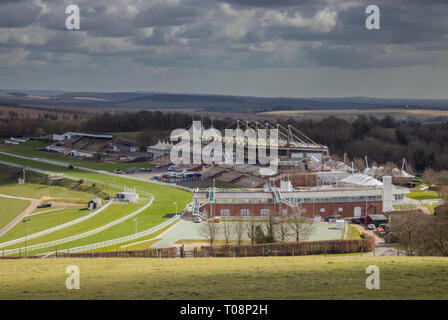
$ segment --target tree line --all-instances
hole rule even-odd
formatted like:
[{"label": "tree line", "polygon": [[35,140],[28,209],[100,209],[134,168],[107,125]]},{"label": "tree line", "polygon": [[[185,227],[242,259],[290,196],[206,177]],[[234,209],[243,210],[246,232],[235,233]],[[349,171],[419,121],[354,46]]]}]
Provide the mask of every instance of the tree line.
[{"label": "tree line", "polygon": [[278,221],[274,221],[272,215],[269,219],[261,220],[257,220],[253,218],[246,220],[225,220],[221,223],[216,223],[212,220],[207,220],[201,223],[199,230],[200,235],[209,242],[212,248],[218,238],[224,239],[226,245],[235,240],[240,246],[244,239],[249,239],[252,244],[271,243],[289,241],[293,239],[297,242],[307,240],[312,232],[313,221],[305,218],[299,214],[295,214],[288,217],[278,219]]},{"label": "tree line", "polygon": [[395,242],[397,248],[405,252],[406,255],[413,256],[448,256],[448,207],[444,206],[436,215],[427,215],[418,210],[412,211],[405,211],[392,215],[389,232],[390,241]]},{"label": "tree line", "polygon": [[[423,124],[418,122],[398,121],[390,116],[379,118],[371,116],[360,116],[353,120],[330,117],[319,119],[302,119],[292,118],[278,120],[284,125],[292,125],[318,143],[329,146],[330,153],[342,158],[345,152],[351,160],[362,159],[366,156],[379,165],[390,163],[398,164],[404,157],[413,173],[423,173],[426,169],[441,170],[448,170],[448,147],[444,144],[448,137],[448,123]],[[139,131],[138,144],[144,146],[168,138],[171,130],[190,127],[192,120],[202,120],[205,125],[213,124],[218,130],[234,127],[235,119],[230,117],[225,117],[214,120],[210,117],[190,114],[182,112],[139,111],[137,112],[105,112],[87,116],[81,119],[73,117],[69,118],[41,117],[37,119],[26,118],[11,114],[0,119],[0,136],[4,137],[13,136],[28,136],[50,134],[69,130],[107,133],[112,132],[134,132]]]}]

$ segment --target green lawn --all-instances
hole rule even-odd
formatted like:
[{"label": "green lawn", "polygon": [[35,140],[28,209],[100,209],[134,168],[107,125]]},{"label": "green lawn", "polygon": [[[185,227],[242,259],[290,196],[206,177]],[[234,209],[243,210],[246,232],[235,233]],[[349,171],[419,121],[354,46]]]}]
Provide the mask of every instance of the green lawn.
[{"label": "green lawn", "polygon": [[[194,299],[274,299],[278,300],[295,299],[354,299],[358,300],[373,299],[448,299],[448,258],[428,257],[380,257],[372,258],[355,256],[345,257],[321,257],[310,256],[304,257],[211,258],[171,259],[149,259],[145,258],[131,259],[74,259],[70,258],[56,259],[0,260],[0,299]],[[77,265],[80,269],[80,290],[66,290],[65,283],[67,276],[65,270],[68,265]],[[365,284],[367,276],[366,269],[370,265],[377,265],[380,270],[380,290],[367,290]]]},{"label": "green lawn", "polygon": [[[28,245],[33,245],[56,240],[76,235],[95,229],[127,215],[143,206],[143,204],[112,204],[110,207],[91,218],[71,226],[39,237],[28,240]],[[61,245],[65,247],[72,247],[68,244],[74,244],[73,246],[79,245],[76,243],[84,243],[86,238],[80,240]],[[21,242],[5,248],[6,249],[18,248],[24,246],[24,242]],[[49,251],[53,249],[44,248],[43,251],[33,251],[33,253]],[[122,226],[121,224],[111,227],[120,229]],[[89,238],[95,237],[99,234],[107,231],[108,229],[95,235],[88,237]],[[132,229],[126,231],[130,234]],[[29,224],[30,225],[33,223],[33,219]]]},{"label": "green lawn", "polygon": [[[114,251],[118,249],[121,250],[137,250],[146,249],[152,244],[161,240],[155,240],[143,242],[142,241],[153,239],[171,227],[179,221],[179,220],[176,221],[154,233],[144,237],[134,240],[107,247],[101,248],[93,251]],[[129,245],[128,247],[119,249],[123,246],[125,245]]]},{"label": "green lawn", "polygon": [[130,163],[122,161],[105,161],[82,159],[60,155],[60,154],[38,151],[38,149],[44,148],[52,143],[43,142],[43,141],[31,140],[27,142],[19,145],[10,146],[0,145],[0,151],[2,151],[30,157],[37,157],[51,160],[62,161],[75,165],[98,170],[103,170],[111,172],[116,169],[124,171],[131,167],[138,168],[143,167],[150,168],[154,167],[154,165],[145,161],[142,162]]},{"label": "green lawn", "polygon": [[16,199],[0,198],[0,230],[4,227],[21,213],[30,205],[30,201]]},{"label": "green lawn", "polygon": [[135,132],[115,132],[109,133],[109,134],[117,136],[117,137],[129,140],[136,141],[138,136],[141,132],[139,131]]},{"label": "green lawn", "polygon": [[68,200],[76,200],[87,205],[87,202],[92,199],[92,195],[88,193],[76,191],[71,190],[67,188],[58,186],[52,186],[37,184],[28,183],[21,185],[17,183],[7,183],[3,182],[0,186],[0,194],[12,195],[15,196],[39,199],[44,196],[48,196],[56,199],[56,201],[73,202]]},{"label": "green lawn", "polygon": [[[150,228],[166,220],[175,213],[175,206],[173,202],[177,202],[179,211],[192,200],[192,193],[171,187],[140,180],[130,179],[123,176],[101,174],[78,170],[71,170],[66,167],[48,164],[32,160],[23,159],[12,156],[0,155],[0,160],[11,162],[30,167],[53,172],[62,173],[77,179],[82,179],[100,184],[112,184],[117,190],[125,186],[132,187],[136,187],[138,192],[142,191],[152,193],[155,197],[153,204],[144,213],[138,221],[138,227],[140,231]],[[121,236],[131,234],[133,229],[133,220],[122,223],[109,229],[108,228],[109,236]],[[98,235],[93,236],[92,240],[96,240]]]},{"label": "green lawn", "polygon": [[[42,214],[27,216],[31,220],[28,224],[28,234],[32,234],[67,222],[81,217],[91,212],[91,210],[84,210],[87,208],[74,207],[76,208],[62,208],[62,210],[53,211],[46,213],[40,213]],[[0,242],[4,242],[25,236],[25,223],[19,223],[4,235],[0,238]]]},{"label": "green lawn", "polygon": [[418,201],[432,199],[437,199],[439,198],[439,194],[435,192],[427,191],[413,191],[407,194],[406,193],[406,197],[416,200],[420,200]]}]

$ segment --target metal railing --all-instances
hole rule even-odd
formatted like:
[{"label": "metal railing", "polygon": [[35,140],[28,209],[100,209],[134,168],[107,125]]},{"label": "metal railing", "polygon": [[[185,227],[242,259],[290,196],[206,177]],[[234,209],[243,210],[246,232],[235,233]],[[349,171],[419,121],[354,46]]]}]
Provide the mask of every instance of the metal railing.
[{"label": "metal railing", "polygon": [[[153,197],[141,208],[123,217],[113,221],[107,224],[92,230],[76,235],[69,237],[48,242],[29,246],[26,248],[28,252],[50,247],[55,246],[69,242],[81,239],[95,234],[105,230],[137,215],[148,208],[152,203],[155,197]],[[3,255],[11,255],[23,252],[25,252],[25,246],[20,248],[10,249],[2,251]]]},{"label": "metal railing", "polygon": [[33,234],[12,240],[6,242],[0,243],[0,248],[8,247],[9,246],[32,239],[51,233],[68,227],[79,223],[89,219],[107,209],[112,203],[110,200],[105,205],[98,209],[84,216],[65,223],[54,227],[49,228]]},{"label": "metal railing", "polygon": [[73,253],[86,252],[122,243],[127,242],[141,238],[149,235],[167,226],[175,221],[180,219],[180,215],[176,215],[168,220],[156,226],[138,233],[131,235],[123,237],[105,241],[87,245],[71,248],[55,251],[48,252],[41,254],[43,257],[47,257],[53,255],[57,253]]}]

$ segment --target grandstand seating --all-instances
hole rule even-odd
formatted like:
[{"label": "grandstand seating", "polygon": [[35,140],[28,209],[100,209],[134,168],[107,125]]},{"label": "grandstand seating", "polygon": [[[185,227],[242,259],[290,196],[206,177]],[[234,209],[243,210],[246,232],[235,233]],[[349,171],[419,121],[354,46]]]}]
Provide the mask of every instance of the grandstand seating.
[{"label": "grandstand seating", "polygon": [[220,175],[218,180],[223,182],[230,183],[245,175],[242,173],[233,171],[229,171]]},{"label": "grandstand seating", "polygon": [[214,166],[211,167],[207,169],[202,172],[202,175],[207,178],[213,178],[227,171],[226,169]]}]

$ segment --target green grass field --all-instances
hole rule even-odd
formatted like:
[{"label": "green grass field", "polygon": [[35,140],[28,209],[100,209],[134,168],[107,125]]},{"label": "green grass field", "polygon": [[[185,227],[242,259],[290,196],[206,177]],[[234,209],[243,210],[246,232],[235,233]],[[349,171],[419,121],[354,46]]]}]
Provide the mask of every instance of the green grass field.
[{"label": "green grass field", "polygon": [[62,161],[75,165],[97,170],[103,170],[111,172],[116,169],[124,171],[131,167],[138,168],[143,167],[150,168],[154,167],[154,165],[145,161],[141,162],[130,163],[122,161],[104,161],[84,159],[75,158],[53,153],[38,151],[38,149],[44,148],[52,143],[32,140],[22,144],[11,146],[0,145],[0,151],[2,151],[30,157],[37,157],[51,160]]},{"label": "green grass field", "polygon": [[71,202],[68,200],[77,200],[87,205],[87,202],[92,199],[92,195],[84,192],[74,191],[64,187],[56,186],[50,186],[38,184],[28,183],[21,185],[15,183],[11,183],[9,182],[0,184],[0,194],[11,195],[20,197],[24,197],[38,199],[44,196],[48,196],[57,199],[57,201],[64,201]]},{"label": "green grass field", "polygon": [[[83,210],[86,208],[75,207],[73,208],[62,208],[62,210],[53,211],[36,215],[31,215],[26,218],[32,219],[28,224],[28,234],[32,234],[70,221],[81,217],[91,212],[90,210]],[[25,223],[19,223],[15,226],[4,235],[0,238],[0,242],[4,242],[25,236]]]},{"label": "green grass field", "polygon": [[[139,180],[131,179],[122,176],[99,174],[75,169],[71,170],[64,166],[60,166],[43,163],[37,161],[18,158],[13,156],[0,155],[0,160],[2,160],[47,171],[61,173],[77,179],[81,179],[99,184],[112,185],[118,190],[126,186],[136,187],[138,191],[142,191],[151,193],[156,197],[150,208],[138,215],[138,232],[152,227],[166,220],[175,213],[175,206],[172,202],[177,201],[179,210],[191,201],[192,196],[191,193],[170,187]],[[130,219],[95,235],[73,242],[62,245],[59,249],[67,248],[107,240],[132,234],[135,230],[134,220]],[[30,240],[29,245],[43,242],[50,241],[87,231],[107,223],[106,221],[99,222],[97,216],[80,224],[56,232],[45,236]],[[117,215],[109,215],[112,220],[117,219]],[[22,246],[24,244],[19,244],[12,247]],[[51,248],[42,252],[44,252],[55,249]],[[98,215],[104,216],[102,212]]]},{"label": "green grass field", "polygon": [[134,141],[137,141],[137,138],[140,133],[140,131],[135,131],[137,132],[113,132],[108,134],[114,135],[120,138],[126,139]]},{"label": "green grass field", "polygon": [[[36,238],[28,240],[28,245],[32,245],[56,240],[76,235],[95,229],[127,215],[143,206],[143,204],[112,204],[111,206],[93,217],[84,221],[60,230]],[[87,238],[64,244],[60,246],[71,247],[70,244],[77,245],[81,242],[87,241]],[[18,248],[23,246],[25,242],[23,242],[4,248],[7,249]],[[52,248],[48,249],[46,248],[42,250],[44,252],[54,249]],[[28,224],[34,224],[33,218]],[[112,228],[120,226],[122,225],[120,224],[113,227]],[[17,234],[19,237],[25,234]],[[99,234],[88,237],[89,238],[99,235]],[[33,251],[34,254],[40,251]],[[131,229],[127,231],[131,234]],[[101,232],[105,232],[110,229]]]},{"label": "green grass field", "polygon": [[427,191],[413,191],[407,194],[406,193],[406,197],[416,200],[420,200],[418,201],[432,199],[437,199],[439,198],[439,194],[435,192]]},{"label": "green grass field", "polygon": [[16,199],[2,198],[0,196],[0,230],[4,227],[21,213],[30,205],[30,201]]},{"label": "green grass field", "polygon": [[[355,256],[347,257],[309,257],[216,258],[180,259],[72,259],[0,260],[0,299],[194,299],[274,299],[278,300],[293,299],[415,299],[448,299],[448,258],[423,257],[383,257],[371,258]],[[366,290],[365,283],[367,276],[365,268],[371,264],[380,267],[380,290]],[[67,290],[65,284],[67,276],[65,269],[70,265],[77,265],[80,269],[80,290]]]}]

